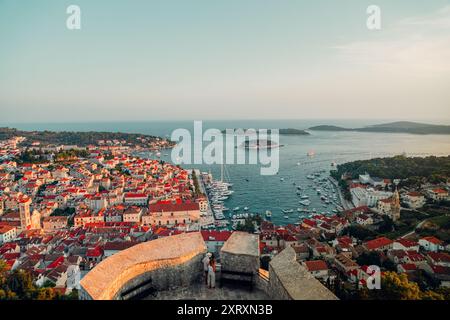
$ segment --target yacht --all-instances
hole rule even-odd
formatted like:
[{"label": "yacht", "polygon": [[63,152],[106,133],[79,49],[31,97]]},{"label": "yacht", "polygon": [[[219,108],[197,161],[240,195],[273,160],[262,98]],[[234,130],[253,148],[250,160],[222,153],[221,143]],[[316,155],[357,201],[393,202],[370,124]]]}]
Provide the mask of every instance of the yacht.
[{"label": "yacht", "polygon": [[304,200],[299,201],[299,203],[305,206],[309,206],[311,204],[310,200],[306,199]]}]

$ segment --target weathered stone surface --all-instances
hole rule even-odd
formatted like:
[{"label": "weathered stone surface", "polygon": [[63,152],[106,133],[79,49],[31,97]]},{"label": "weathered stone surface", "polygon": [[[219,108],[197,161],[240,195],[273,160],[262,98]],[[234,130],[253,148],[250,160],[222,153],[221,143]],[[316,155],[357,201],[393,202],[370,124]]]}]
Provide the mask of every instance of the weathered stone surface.
[{"label": "weathered stone surface", "polygon": [[268,292],[275,300],[337,300],[338,298],[329,290],[316,279],[301,265],[296,260],[296,255],[294,249],[291,247],[287,247],[281,252],[273,258],[273,259],[269,264],[269,285]]},{"label": "weathered stone surface", "polygon": [[221,261],[223,270],[239,272],[250,272],[257,274],[259,267],[259,239],[257,235],[241,232],[234,232],[225,243],[221,250]]},{"label": "weathered stone surface", "polygon": [[151,278],[154,286],[161,290],[181,286],[188,286],[193,282],[198,280],[202,273],[201,259],[206,250],[206,246],[200,233],[187,233],[163,238],[143,243],[122,251],[104,260],[86,275],[80,282],[82,289],[80,293],[81,297],[85,299],[106,300],[115,299],[120,292]]}]

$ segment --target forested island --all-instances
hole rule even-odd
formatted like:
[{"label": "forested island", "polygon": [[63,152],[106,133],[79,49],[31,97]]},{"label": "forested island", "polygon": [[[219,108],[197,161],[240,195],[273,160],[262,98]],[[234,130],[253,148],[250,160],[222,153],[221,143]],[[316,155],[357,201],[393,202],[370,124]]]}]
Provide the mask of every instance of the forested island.
[{"label": "forested island", "polygon": [[426,182],[433,183],[439,183],[446,182],[450,177],[450,156],[442,157],[431,156],[425,157],[408,157],[401,155],[399,156],[384,158],[376,158],[368,160],[360,160],[338,165],[336,170],[331,172],[332,176],[339,180],[342,175],[346,175],[350,178],[357,179],[360,174],[368,173],[373,176],[391,179],[403,179],[402,184],[418,184]]},{"label": "forested island", "polygon": [[148,135],[131,133],[115,132],[98,132],[94,131],[84,132],[78,132],[62,131],[58,132],[50,131],[25,131],[14,128],[2,127],[4,128],[0,128],[0,140],[4,140],[16,137],[23,137],[27,139],[21,143],[24,146],[31,146],[37,143],[41,146],[54,145],[75,145],[79,146],[98,145],[102,140],[106,145],[108,141],[117,144],[147,147],[150,144],[160,141],[165,140],[159,137]]},{"label": "forested island", "polygon": [[[284,129],[279,129],[279,134],[284,135],[310,135],[310,133],[304,130],[297,129],[291,128],[286,128]],[[245,132],[248,130],[255,131],[255,133],[257,133],[262,129],[241,129],[242,130]],[[266,133],[270,134],[272,129],[268,129]],[[226,132],[226,130],[222,130],[221,132],[225,134]],[[232,129],[233,130],[235,131],[240,129]]]},{"label": "forested island", "polygon": [[424,134],[450,134],[450,125],[436,125],[413,122],[403,121],[399,121],[397,122],[387,123],[385,124],[373,125],[360,128],[347,128],[331,125],[322,125],[311,127],[310,126],[309,130],[318,131],[346,131],[369,132],[399,133]]}]

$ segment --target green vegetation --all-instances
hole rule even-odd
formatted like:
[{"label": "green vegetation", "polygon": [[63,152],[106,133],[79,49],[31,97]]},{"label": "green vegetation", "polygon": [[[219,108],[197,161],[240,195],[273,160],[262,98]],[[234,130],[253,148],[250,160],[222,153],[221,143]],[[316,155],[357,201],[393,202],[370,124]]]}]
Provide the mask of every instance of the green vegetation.
[{"label": "green vegetation", "polygon": [[254,215],[256,216],[246,218],[244,223],[242,225],[241,223],[236,226],[236,230],[238,231],[242,231],[250,233],[254,233],[255,231],[255,225],[258,226],[261,224],[262,220],[262,218],[258,215]]},{"label": "green vegetation", "polygon": [[343,234],[351,236],[363,241],[374,239],[377,235],[377,233],[371,230],[359,225],[350,225],[352,226],[347,227],[343,230]]},{"label": "green vegetation", "polygon": [[446,296],[438,291],[426,290],[428,291],[422,291],[417,283],[409,281],[406,274],[398,274],[394,272],[385,272],[381,279],[381,289],[377,290],[371,290],[363,289],[361,295],[370,298],[368,299],[385,300],[444,300]]},{"label": "green vegetation", "polygon": [[90,153],[86,150],[78,150],[72,149],[64,151],[60,151],[55,153],[51,152],[46,152],[39,150],[33,150],[27,149],[18,156],[13,160],[19,163],[47,163],[50,156],[52,153],[54,156],[54,160],[58,162],[61,161],[73,160],[79,158],[86,158]]},{"label": "green vegetation", "polygon": [[395,156],[387,158],[378,158],[367,160],[361,160],[338,165],[336,170],[330,174],[338,180],[344,174],[350,175],[352,179],[358,178],[360,174],[368,173],[372,176],[393,179],[409,179],[416,180],[423,178],[432,183],[446,182],[450,176],[450,156],[442,157],[429,156],[424,158],[418,157]]},{"label": "green vegetation", "polygon": [[[0,128],[0,140],[3,140],[11,138],[15,136],[22,136],[28,139],[22,143],[26,146],[31,146],[32,142],[39,142],[43,145],[59,144],[84,146],[91,145],[97,145],[98,140],[111,140],[126,141],[127,144],[144,146],[149,143],[156,141],[157,137],[150,135],[137,134],[133,133],[111,132],[97,132],[93,131],[85,132],[74,132],[64,131],[60,132],[46,131],[25,131],[12,128],[2,127],[4,128]],[[146,139],[144,143],[142,139]]]},{"label": "green vegetation", "polygon": [[360,255],[356,260],[357,263],[362,266],[365,265],[369,266],[371,265],[375,265],[379,266],[384,269],[390,271],[396,271],[396,266],[393,262],[388,259],[382,259],[379,252],[375,251],[369,251],[371,252],[366,252]]},{"label": "green vegetation", "polygon": [[434,236],[445,242],[450,242],[450,215],[442,215],[440,216],[436,216],[429,219],[419,228],[416,229],[416,233],[420,236],[424,237],[425,236]]},{"label": "green vegetation", "polygon": [[[279,129],[278,133],[281,135],[310,135],[310,133],[304,130],[291,128],[288,128],[284,129]],[[250,129],[244,129],[240,128],[242,129],[231,129],[234,131],[238,130],[242,130],[245,132]],[[268,129],[267,132],[268,135],[271,134],[271,129]],[[259,132],[259,129],[251,129],[252,131]],[[226,130],[224,130],[220,131],[224,134],[226,133]]]},{"label": "green vegetation", "polygon": [[195,199],[196,198],[200,197],[205,195],[200,191],[200,187],[198,179],[195,172],[196,171],[192,171],[193,189]]},{"label": "green vegetation", "polygon": [[59,208],[55,209],[51,214],[51,216],[72,216],[75,212],[75,208],[71,207],[68,207],[64,209]]},{"label": "green vegetation", "polygon": [[9,272],[6,267],[6,263],[2,260],[0,260],[0,300],[78,300],[78,293],[75,289],[70,295],[63,295],[57,290],[53,288],[51,283],[47,283],[41,288],[36,286],[33,282],[32,275],[28,272],[24,270],[16,270]]},{"label": "green vegetation", "polygon": [[423,134],[450,134],[450,126],[446,125],[435,125],[412,122],[404,121],[399,121],[397,122],[387,123],[385,124],[373,125],[361,128],[345,128],[337,126],[329,125],[322,125],[316,126],[309,128],[310,130],[325,131],[347,131],[370,132],[400,133]]}]

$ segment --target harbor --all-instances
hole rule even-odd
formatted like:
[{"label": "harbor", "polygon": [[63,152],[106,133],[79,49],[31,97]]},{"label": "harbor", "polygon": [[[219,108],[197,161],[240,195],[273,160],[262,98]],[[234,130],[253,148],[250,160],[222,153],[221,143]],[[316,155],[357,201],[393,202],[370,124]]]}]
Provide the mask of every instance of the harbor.
[{"label": "harbor", "polygon": [[232,190],[234,182],[238,184],[242,183],[242,180],[238,181],[231,181],[223,164],[220,169],[220,179],[215,180],[212,174],[196,170],[199,177],[201,191],[207,196],[208,202],[208,212],[204,218],[203,229],[215,228],[222,229],[235,230],[238,224],[245,223],[246,219],[257,216],[270,221],[275,217],[284,222],[276,224],[300,224],[302,220],[319,214],[327,216],[332,216],[347,208],[342,205],[340,191],[337,185],[334,184],[328,170],[323,169],[315,171],[305,175],[303,179],[294,179],[290,177],[280,177],[278,178],[283,187],[290,190],[295,196],[297,205],[292,206],[282,205],[279,199],[275,201],[271,206],[261,210],[254,209],[251,202],[247,203],[237,203],[233,196],[237,190]]}]

